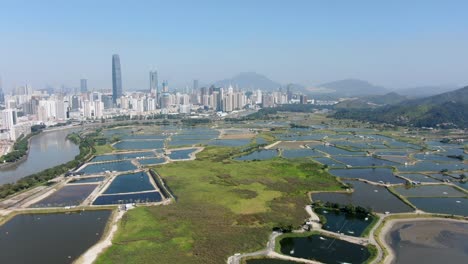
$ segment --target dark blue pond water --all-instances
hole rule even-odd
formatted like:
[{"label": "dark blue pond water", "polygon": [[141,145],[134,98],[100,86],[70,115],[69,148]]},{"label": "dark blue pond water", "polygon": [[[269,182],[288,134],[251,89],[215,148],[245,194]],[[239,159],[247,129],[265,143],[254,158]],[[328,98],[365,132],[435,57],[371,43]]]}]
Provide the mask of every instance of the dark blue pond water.
[{"label": "dark blue pond water", "polygon": [[356,244],[322,235],[310,235],[312,236],[304,237],[284,238],[280,240],[281,250],[283,254],[299,258],[312,259],[325,263],[364,263],[370,256],[370,254],[366,247]]},{"label": "dark blue pond water", "polygon": [[101,210],[99,211],[81,211],[77,213],[25,214],[17,215],[0,227],[0,263],[11,264],[39,263],[56,264],[72,263],[74,261],[89,248],[97,242],[101,237],[111,212],[110,210]]},{"label": "dark blue pond water", "polygon": [[369,208],[373,211],[383,213],[387,211],[391,213],[410,212],[414,210],[412,208],[404,203],[388,191],[385,187],[375,186],[357,181],[345,181],[343,182],[352,184],[354,191],[353,193],[318,193],[312,194],[312,200],[319,200],[325,202],[337,203],[341,205],[346,205],[351,204],[355,206],[360,206],[365,208]]},{"label": "dark blue pond water", "polygon": [[373,216],[360,214],[354,215],[347,214],[338,210],[332,210],[320,208],[316,208],[314,211],[319,214],[326,218],[326,222],[323,226],[324,229],[330,231],[338,233],[343,233],[347,235],[359,237],[364,231],[372,222],[374,218]]},{"label": "dark blue pond water", "polygon": [[346,157],[336,156],[335,159],[347,165],[349,165],[355,167],[359,167],[380,166],[391,166],[399,164],[391,161],[379,159],[371,157]]},{"label": "dark blue pond water", "polygon": [[341,167],[341,168],[345,167],[345,165],[339,162],[329,158],[325,157],[319,157],[317,158],[313,158],[313,159],[322,164],[328,165],[330,167]]},{"label": "dark blue pond water", "polygon": [[121,139],[131,139],[129,140],[135,139],[139,140],[137,139],[143,140],[141,139],[163,140],[167,138],[167,136],[162,135],[144,134],[128,134],[130,135],[125,135],[121,136]]},{"label": "dark blue pond water", "polygon": [[162,140],[144,140],[134,141],[124,140],[126,141],[121,141],[112,146],[115,147],[113,148],[120,149],[130,150],[132,149],[136,150],[141,149],[159,149],[164,147],[164,141]]},{"label": "dark blue pond water", "polygon": [[358,178],[376,182],[384,181],[382,182],[386,183],[402,183],[406,182],[403,179],[395,177],[391,169],[385,168],[371,168],[367,169],[331,169],[329,172],[333,175],[344,178]]},{"label": "dark blue pond water", "polygon": [[423,174],[401,174],[401,176],[402,176],[409,179],[413,181],[420,182],[441,182],[428,176]]},{"label": "dark blue pond water", "polygon": [[111,162],[102,163],[98,164],[90,164],[83,168],[83,169],[79,171],[82,172],[86,174],[93,174],[102,173],[106,171],[128,171],[137,169],[137,167],[130,162],[132,161],[126,160],[123,161]]},{"label": "dark blue pond water", "polygon": [[158,202],[162,200],[162,198],[159,192],[155,191],[156,192],[150,192],[130,194],[108,195],[102,195],[98,197],[97,198],[93,203],[93,205],[99,205],[116,204],[135,203]]},{"label": "dark blue pond water", "polygon": [[457,170],[468,169],[468,165],[459,162],[455,163],[439,163],[428,161],[422,161],[418,162],[414,165],[403,166],[399,166],[397,167],[399,171],[407,171],[411,172],[416,171],[425,172],[427,171],[438,172],[444,169],[451,171]]},{"label": "dark blue pond water", "polygon": [[72,206],[76,206],[80,204],[86,199],[97,186],[98,185],[92,184],[88,184],[84,185],[68,185],[53,193],[47,197],[30,206],[35,208],[42,207],[57,207]]},{"label": "dark blue pond water", "polygon": [[154,186],[150,182],[148,175],[144,172],[139,172],[137,173],[120,175],[115,178],[110,185],[105,191],[104,194],[110,194],[121,193],[134,192],[154,190]]},{"label": "dark blue pond water", "polygon": [[367,153],[358,151],[355,152],[349,151],[331,146],[319,145],[316,146],[314,146],[314,148],[329,154],[334,156],[337,155],[350,155],[363,156]]},{"label": "dark blue pond water", "polygon": [[163,158],[151,158],[147,159],[141,159],[137,161],[142,165],[152,165],[161,164],[165,162],[165,159]]},{"label": "dark blue pond water", "polygon": [[201,144],[206,144],[210,141],[207,140],[193,139],[190,139],[186,140],[174,140],[168,141],[168,145],[172,147],[179,146],[189,146]]},{"label": "dark blue pond water", "polygon": [[468,195],[460,191],[454,187],[446,185],[422,185],[420,186],[416,186],[409,188],[405,186],[397,186],[393,187],[395,191],[403,196],[410,197],[465,197]]},{"label": "dark blue pond water", "polygon": [[171,153],[169,154],[169,158],[173,160],[189,159],[190,158],[190,154],[196,150],[197,149],[185,149],[183,150],[171,150]]},{"label": "dark blue pond water", "polygon": [[311,157],[321,157],[324,155],[320,152],[312,149],[284,149],[282,152],[282,156],[285,158],[292,158]]},{"label": "dark blue pond water", "polygon": [[128,153],[124,153],[107,155],[103,155],[94,157],[91,161],[91,162],[104,161],[118,160],[129,159],[133,159],[141,157],[149,157],[154,156],[154,152],[149,151],[147,152],[142,152]]},{"label": "dark blue pond water", "polygon": [[468,198],[408,198],[409,201],[419,209],[428,212],[432,213],[451,214],[457,215],[468,216]]}]

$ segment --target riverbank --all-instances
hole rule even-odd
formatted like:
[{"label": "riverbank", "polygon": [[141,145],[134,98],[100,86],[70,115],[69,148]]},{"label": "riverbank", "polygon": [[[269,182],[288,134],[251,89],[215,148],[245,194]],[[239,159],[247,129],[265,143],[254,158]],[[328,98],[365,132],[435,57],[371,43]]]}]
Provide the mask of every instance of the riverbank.
[{"label": "riverbank", "polygon": [[[18,164],[25,160],[29,154],[31,140],[34,136],[38,135],[43,131],[39,131],[37,132],[31,133],[21,138],[14,143],[10,152],[0,157],[0,169],[4,168],[8,168]],[[18,151],[21,153],[18,153],[19,157],[14,160],[15,161],[8,162],[9,159],[13,159],[15,154],[12,154],[16,151]],[[21,149],[17,149],[19,145]],[[25,144],[25,147],[20,145]]]},{"label": "riverbank", "polygon": [[93,155],[94,151],[93,147],[94,143],[93,139],[87,137],[83,138],[79,144],[79,154],[75,156],[73,160],[67,162],[41,171],[24,177],[18,180],[14,183],[7,183],[0,186],[0,199],[3,199],[7,197],[22,191],[30,189],[34,187],[39,186],[54,178],[67,172],[71,169],[73,169]]}]

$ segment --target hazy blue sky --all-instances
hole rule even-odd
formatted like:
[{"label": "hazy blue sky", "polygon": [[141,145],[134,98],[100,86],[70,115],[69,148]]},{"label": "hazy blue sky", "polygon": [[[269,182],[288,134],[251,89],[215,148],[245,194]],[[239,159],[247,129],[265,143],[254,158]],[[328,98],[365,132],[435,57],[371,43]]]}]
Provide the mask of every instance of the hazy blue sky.
[{"label": "hazy blue sky", "polygon": [[148,88],[148,70],[157,69],[161,79],[168,79],[170,84],[185,85],[196,77],[205,83],[229,77],[244,71],[255,71],[281,83],[294,82],[310,85],[351,77],[363,79],[389,87],[406,87],[430,84],[468,85],[468,1],[432,0],[376,1],[342,0],[304,1],[284,0],[210,1],[198,0],[176,1],[71,1],[41,1],[0,0],[0,73],[6,90],[27,82],[40,89],[47,84],[56,85],[79,86],[79,78],[89,78],[89,88],[111,88],[111,57],[114,52],[120,54],[122,68],[124,89]]}]

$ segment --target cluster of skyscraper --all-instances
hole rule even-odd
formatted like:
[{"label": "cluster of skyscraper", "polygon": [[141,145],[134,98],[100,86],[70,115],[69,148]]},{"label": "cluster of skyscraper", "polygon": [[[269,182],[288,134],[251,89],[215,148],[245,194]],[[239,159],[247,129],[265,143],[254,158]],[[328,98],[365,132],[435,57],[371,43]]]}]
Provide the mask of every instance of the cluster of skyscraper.
[{"label": "cluster of skyscraper", "polygon": [[149,71],[149,90],[123,92],[121,63],[119,55],[115,54],[112,58],[112,90],[103,89],[99,90],[89,89],[87,79],[80,79],[80,88],[72,92],[63,90],[57,91],[51,91],[47,89],[39,90],[34,90],[28,85],[16,87],[13,93],[4,96],[0,79],[0,103],[6,110],[2,110],[0,132],[4,130],[10,131],[10,138],[14,138],[23,131],[23,127],[31,126],[38,123],[53,124],[70,120],[80,120],[109,118],[123,115],[127,116],[138,115],[169,114],[177,113],[188,114],[204,111],[208,113],[219,112],[230,112],[246,108],[267,107],[272,107],[276,105],[291,103],[308,103],[306,96],[294,96],[289,89],[285,94],[281,91],[267,92],[261,90],[245,91],[236,87],[221,87],[209,86],[199,87],[199,80],[194,80],[191,88],[187,87],[179,92],[175,89],[170,92],[168,81],[163,81],[160,86],[158,71]]}]

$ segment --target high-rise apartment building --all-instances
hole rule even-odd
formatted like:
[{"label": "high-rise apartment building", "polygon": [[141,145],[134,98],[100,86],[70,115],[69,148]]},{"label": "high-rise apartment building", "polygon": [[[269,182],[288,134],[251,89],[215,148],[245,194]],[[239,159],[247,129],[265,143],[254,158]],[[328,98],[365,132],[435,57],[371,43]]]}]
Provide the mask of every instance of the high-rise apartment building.
[{"label": "high-rise apartment building", "polygon": [[113,103],[116,104],[117,103],[117,99],[121,97],[122,95],[122,87],[121,68],[120,59],[118,54],[114,54],[112,57],[112,75],[113,99]]}]

